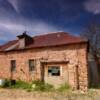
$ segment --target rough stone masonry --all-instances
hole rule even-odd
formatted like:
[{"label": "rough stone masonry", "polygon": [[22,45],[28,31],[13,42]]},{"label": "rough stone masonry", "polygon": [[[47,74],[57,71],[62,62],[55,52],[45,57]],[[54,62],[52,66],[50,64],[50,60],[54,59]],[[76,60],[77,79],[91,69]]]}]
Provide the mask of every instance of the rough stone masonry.
[{"label": "rough stone masonry", "polygon": [[[79,37],[75,37],[66,33],[65,33],[57,32],[59,33],[54,33],[46,35],[44,35],[33,37],[32,38],[25,34],[20,35],[20,39],[19,37],[18,40],[11,41],[6,44],[2,45],[0,48],[0,78],[7,79],[20,80],[18,79],[25,81],[30,82],[34,80],[41,80],[47,83],[52,84],[55,86],[58,86],[62,84],[67,83],[74,89],[77,89],[86,90],[88,87],[89,80],[88,75],[88,66],[87,62],[88,46],[88,42],[84,40],[80,41],[80,39]],[[34,60],[34,70],[30,71],[29,68],[29,60]],[[11,70],[11,62],[12,60],[16,61],[15,69],[12,73]],[[28,43],[23,45],[23,43],[27,43],[24,41],[29,41],[29,37],[31,39],[33,39],[33,43],[30,42],[28,45]],[[55,72],[53,68],[54,66],[57,70]],[[23,47],[22,48],[18,48],[22,46],[18,43],[21,43]],[[49,68],[52,68],[52,70],[49,70]],[[53,74],[50,72],[53,71]],[[59,74],[56,73],[59,71]]]}]

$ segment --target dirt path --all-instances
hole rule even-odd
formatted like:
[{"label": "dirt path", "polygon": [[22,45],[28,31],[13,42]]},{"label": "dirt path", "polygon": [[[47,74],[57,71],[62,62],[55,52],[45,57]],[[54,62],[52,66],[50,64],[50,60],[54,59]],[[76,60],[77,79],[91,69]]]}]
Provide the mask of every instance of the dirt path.
[{"label": "dirt path", "polygon": [[100,90],[94,91],[95,92],[91,91],[85,94],[78,92],[80,93],[63,93],[65,94],[60,93],[56,93],[54,92],[55,93],[50,92],[52,93],[48,92],[49,93],[43,92],[28,92],[24,90],[20,90],[16,89],[18,90],[14,89],[0,89],[0,100],[100,100]]}]

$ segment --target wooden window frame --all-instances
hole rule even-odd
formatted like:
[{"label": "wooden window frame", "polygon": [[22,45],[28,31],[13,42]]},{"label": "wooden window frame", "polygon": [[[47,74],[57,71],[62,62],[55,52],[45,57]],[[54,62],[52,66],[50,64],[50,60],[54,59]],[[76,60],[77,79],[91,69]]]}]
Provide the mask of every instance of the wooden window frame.
[{"label": "wooden window frame", "polygon": [[17,71],[16,70],[16,60],[11,60],[10,63],[11,68],[11,72]]},{"label": "wooden window frame", "polygon": [[[29,59],[29,72],[33,72],[35,70],[35,60],[33,59]],[[34,66],[31,66],[31,62],[33,62],[34,64]]]}]

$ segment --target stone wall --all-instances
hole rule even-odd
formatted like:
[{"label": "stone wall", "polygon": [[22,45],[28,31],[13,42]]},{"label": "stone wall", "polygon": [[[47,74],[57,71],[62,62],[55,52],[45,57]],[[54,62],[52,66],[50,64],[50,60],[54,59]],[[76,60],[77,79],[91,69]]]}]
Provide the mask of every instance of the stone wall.
[{"label": "stone wall", "polygon": [[[77,44],[64,46],[54,47],[49,47],[38,49],[40,48],[35,49],[25,50],[17,51],[13,51],[4,53],[0,53],[0,78],[8,78],[19,79],[27,81],[31,81],[33,80],[40,79],[42,78],[41,73],[41,61],[45,60],[46,61],[69,61],[69,63],[67,64],[68,76],[68,82],[72,87],[76,89],[79,84],[79,86],[80,89],[87,89],[88,85],[88,77],[87,55],[87,44],[85,43],[81,44]],[[35,59],[36,61],[36,67],[34,72],[29,72],[29,65],[28,63],[29,59]],[[12,60],[16,60],[16,71],[11,74],[10,67],[10,61]],[[77,71],[76,70],[77,65],[78,66]],[[62,76],[65,77],[65,75]],[[64,81],[63,79],[62,81]]]}]

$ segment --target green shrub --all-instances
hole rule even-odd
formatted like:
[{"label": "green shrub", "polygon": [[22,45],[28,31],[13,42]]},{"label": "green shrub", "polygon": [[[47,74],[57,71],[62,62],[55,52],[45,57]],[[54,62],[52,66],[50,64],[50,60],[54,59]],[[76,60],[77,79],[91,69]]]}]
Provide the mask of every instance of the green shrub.
[{"label": "green shrub", "polygon": [[33,80],[32,85],[33,90],[38,91],[50,91],[54,89],[53,86],[53,85],[46,83],[45,83],[41,81],[34,81]]},{"label": "green shrub", "polygon": [[[14,83],[16,84],[12,84],[11,80],[5,80],[5,81],[2,87],[5,88],[10,88],[21,89],[25,89],[30,92],[30,91],[34,90],[35,91],[54,91],[55,90],[54,87],[53,85],[46,83],[43,82],[38,80],[37,81],[33,81],[31,84],[20,80],[18,80]],[[66,82],[65,84],[63,84],[58,88],[56,90],[62,92],[67,91],[71,88],[70,87]]]},{"label": "green shrub", "polygon": [[33,81],[32,84],[19,80],[17,80],[13,85],[11,80],[5,80],[5,81],[2,87],[5,88],[12,88],[19,89],[17,88],[22,89],[26,89],[28,91],[34,90],[35,91],[49,91],[53,90],[53,86],[49,84],[45,83],[41,81]]},{"label": "green shrub", "polygon": [[61,84],[59,88],[57,88],[58,91],[63,92],[67,91],[71,89],[70,85],[66,83],[62,84]]},{"label": "green shrub", "polygon": [[1,87],[5,88],[9,88],[11,85],[11,80],[6,79]]},{"label": "green shrub", "polygon": [[20,80],[16,81],[17,82],[13,85],[11,85],[11,88],[15,88],[26,89],[31,89],[31,84],[28,83]]},{"label": "green shrub", "polygon": [[5,80],[4,84],[1,86],[4,88],[14,88],[18,89],[16,88],[25,89],[31,89],[31,84],[28,83],[20,80],[16,81],[15,84],[14,83],[13,85],[11,80]]}]

